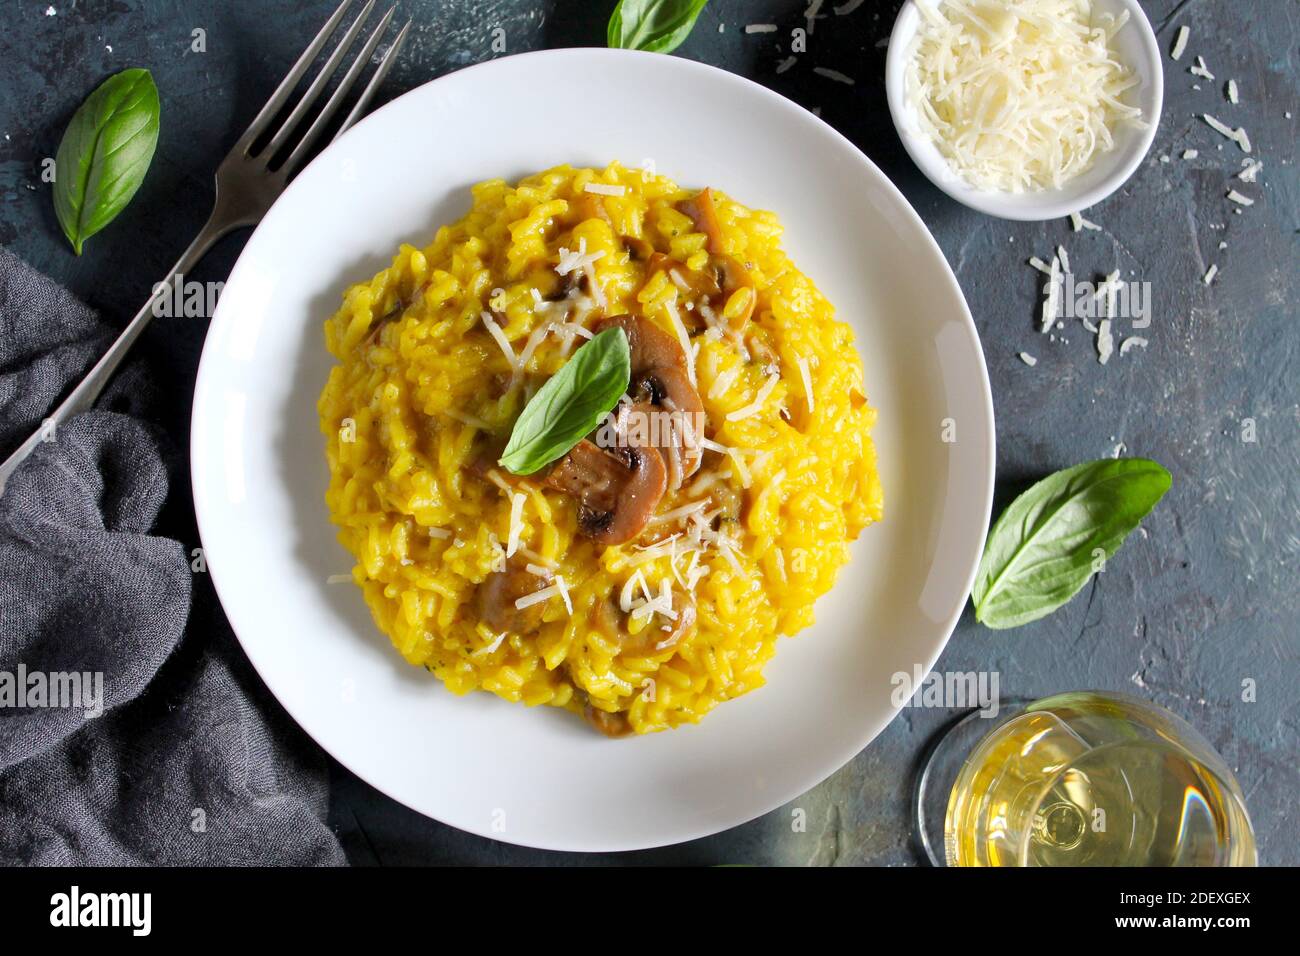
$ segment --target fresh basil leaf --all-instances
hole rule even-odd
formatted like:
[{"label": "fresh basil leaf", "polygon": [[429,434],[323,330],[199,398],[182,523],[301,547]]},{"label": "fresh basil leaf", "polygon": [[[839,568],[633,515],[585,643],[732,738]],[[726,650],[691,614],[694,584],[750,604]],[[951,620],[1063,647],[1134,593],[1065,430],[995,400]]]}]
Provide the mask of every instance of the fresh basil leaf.
[{"label": "fresh basil leaf", "polygon": [[672,52],[686,40],[708,0],[620,0],[610,19],[608,27],[608,47],[663,53]]},{"label": "fresh basil leaf", "polygon": [[143,69],[128,69],[109,78],[98,87],[74,114],[57,151],[54,201],[57,217],[76,254],[80,255],[84,241],[106,227],[128,204],[143,181],[155,151],[159,129],[160,106],[158,92],[150,73]]},{"label": "fresh basil leaf", "polygon": [[1170,487],[1172,479],[1165,467],[1146,459],[1102,459],[1060,471],[1032,486],[1009,505],[990,531],[972,592],[976,619],[992,629],[1017,627],[1047,615],[1071,599],[1096,571],[1099,557],[1109,560]]},{"label": "fresh basil leaf", "polygon": [[563,456],[596,427],[627,390],[630,380],[630,351],[627,337],[623,329],[616,327],[601,332],[576,351],[573,358],[545,383],[526,406],[516,422],[499,464],[514,475],[531,474]]}]

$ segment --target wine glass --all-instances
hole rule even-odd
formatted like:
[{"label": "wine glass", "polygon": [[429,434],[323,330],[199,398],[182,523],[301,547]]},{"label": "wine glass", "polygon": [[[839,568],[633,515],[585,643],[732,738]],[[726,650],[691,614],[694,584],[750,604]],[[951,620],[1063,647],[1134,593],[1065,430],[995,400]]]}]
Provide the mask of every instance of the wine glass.
[{"label": "wine glass", "polygon": [[934,748],[917,783],[920,840],[935,865],[966,866],[1253,866],[1258,862],[1254,835],[1239,785],[1220,757],[1196,730],[1171,712],[1138,698],[1111,692],[1071,692],[1028,703],[992,728],[974,712],[948,731]]}]

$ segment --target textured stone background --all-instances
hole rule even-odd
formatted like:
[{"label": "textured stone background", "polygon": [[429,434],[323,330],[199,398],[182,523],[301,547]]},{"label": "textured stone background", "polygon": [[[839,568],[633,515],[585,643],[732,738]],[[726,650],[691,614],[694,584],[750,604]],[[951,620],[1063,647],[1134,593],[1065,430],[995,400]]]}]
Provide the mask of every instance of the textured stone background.
[{"label": "textured stone background", "polygon": [[[1151,0],[1144,2],[1166,53],[1180,24],[1190,25],[1192,40],[1180,64],[1166,59],[1166,105],[1153,152],[1123,191],[1089,213],[1105,230],[1072,234],[1067,223],[1011,224],[964,209],[931,187],[907,159],[889,121],[882,88],[884,48],[898,2],[826,0],[805,53],[778,75],[792,28],[804,26],[807,0],[713,0],[681,54],[746,75],[813,110],[852,139],[901,187],[934,233],[962,283],[984,343],[998,419],[998,508],[1029,481],[1055,469],[1124,448],[1162,462],[1174,473],[1174,489],[1096,584],[1055,615],[1014,632],[990,632],[965,616],[940,662],[940,670],[997,669],[1005,695],[1037,696],[1086,687],[1139,693],[1179,713],[1200,728],[1240,776],[1266,863],[1300,864],[1295,818],[1300,783],[1297,559],[1300,555],[1300,407],[1298,399],[1296,118],[1300,6],[1291,0]],[[0,48],[0,241],[120,322],[135,311],[202,223],[210,207],[213,168],[334,4],[293,0],[4,0]],[[332,817],[357,863],[579,863],[606,860],[659,863],[915,863],[908,804],[914,764],[927,739],[952,713],[909,709],[849,765],[789,806],[709,840],[604,859],[524,850],[459,833],[398,806],[335,765]],[[76,106],[106,75],[129,66],[150,67],[161,91],[164,115],[160,147],[147,182],[126,213],[75,259],[60,234],[40,171]],[[380,98],[391,97],[449,71],[490,58],[491,31],[505,28],[509,53],[549,47],[602,44],[610,1],[402,0],[402,14],[416,20],[410,45]],[[1047,255],[1064,242],[1078,274],[1122,273],[1151,282],[1155,305],[1149,346],[1100,367],[1089,337],[1076,325],[1055,343],[1035,332],[1039,277],[1023,263],[1029,254]],[[155,322],[142,346],[176,399],[165,425],[183,448],[204,322]],[[1256,186],[1231,183],[1259,200],[1240,216],[1224,198],[1243,155],[1196,118],[1203,111],[1247,128],[1265,168]],[[243,241],[242,234],[224,242],[192,278],[224,279]],[[188,499],[176,502],[178,532],[195,540]],[[209,588],[202,585],[195,614],[220,615]],[[1186,69],[1199,53],[1218,80],[1197,80]],[[791,808],[807,811],[808,833],[791,833]],[[854,77],[851,87],[813,73],[817,65]],[[207,31],[207,53],[189,52],[194,28]],[[777,33],[745,35],[746,23],[777,23]],[[1245,678],[1258,682],[1258,702],[1239,700]],[[1228,105],[1223,86],[1235,77],[1243,102]],[[1258,441],[1242,442],[1242,421],[1255,421]],[[1199,279],[1213,261],[1220,277],[1208,288]],[[1040,358],[1032,370],[1015,358],[1023,348]]]}]

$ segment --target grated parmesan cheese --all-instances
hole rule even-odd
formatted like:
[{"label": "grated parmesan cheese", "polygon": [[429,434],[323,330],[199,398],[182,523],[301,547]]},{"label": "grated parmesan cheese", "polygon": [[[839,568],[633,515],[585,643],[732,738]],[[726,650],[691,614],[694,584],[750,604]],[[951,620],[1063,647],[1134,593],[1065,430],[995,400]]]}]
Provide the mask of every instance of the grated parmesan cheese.
[{"label": "grated parmesan cheese", "polygon": [[518,372],[520,368],[519,362],[509,341],[500,327],[492,316],[490,312],[482,311],[481,316],[483,323],[506,357],[507,361],[514,372]]},{"label": "grated parmesan cheese", "polygon": [[511,495],[511,503],[510,522],[506,552],[506,558],[512,557],[518,549],[523,526],[522,521],[523,508],[525,501],[525,494],[516,492]]},{"label": "grated parmesan cheese", "polygon": [[1211,284],[1218,272],[1218,268],[1217,264],[1212,264],[1203,277],[1203,283],[1207,285]]},{"label": "grated parmesan cheese", "polygon": [[1079,212],[1072,212],[1069,216],[1073,231],[1078,232],[1085,229],[1092,231],[1101,231],[1101,226],[1084,218]]},{"label": "grated parmesan cheese", "polygon": [[976,188],[1018,193],[1058,187],[1089,168],[1098,155],[1114,147],[1114,130],[1121,122],[1143,125],[1141,109],[1121,101],[1121,97],[1141,81],[1121,60],[1110,42],[1130,17],[1126,10],[1117,17],[1091,11],[1087,0],[924,0],[917,4],[923,20],[911,47],[905,82],[908,104],[920,132],[933,142],[958,175]]},{"label": "grated parmesan cheese", "polygon": [[1208,69],[1203,57],[1197,55],[1195,64],[1188,69],[1190,74],[1206,79],[1214,80],[1215,76]]},{"label": "grated parmesan cheese", "polygon": [[1242,194],[1233,188],[1227,194],[1227,199],[1239,205],[1248,207],[1254,205],[1255,200]]},{"label": "grated parmesan cheese", "polygon": [[1239,127],[1234,129],[1228,126],[1210,114],[1202,114],[1203,120],[1212,128],[1227,138],[1237,143],[1244,153],[1252,153],[1251,143],[1245,129]]},{"label": "grated parmesan cheese", "polygon": [[1248,160],[1243,160],[1243,170],[1238,174],[1237,178],[1246,183],[1255,183],[1259,172],[1263,170],[1263,162]]},{"label": "grated parmesan cheese", "polygon": [[626,186],[619,184],[607,184],[595,182],[588,182],[583,186],[584,192],[600,195],[618,197],[626,195]]},{"label": "grated parmesan cheese", "polygon": [[[688,335],[676,305],[676,296],[665,303],[665,307],[675,334],[682,349],[684,356],[690,357],[695,355]],[[688,377],[692,386],[697,386],[697,381],[694,361],[685,362]]]},{"label": "grated parmesan cheese", "polygon": [[1179,30],[1173,47],[1171,51],[1171,58],[1176,61],[1180,59],[1186,48],[1190,33],[1189,26],[1183,25]]},{"label": "grated parmesan cheese", "polygon": [[1099,325],[1097,336],[1097,344],[1099,363],[1103,365],[1107,364],[1113,352],[1114,346],[1110,319],[1103,319]]},{"label": "grated parmesan cheese", "polygon": [[855,85],[855,80],[851,77],[839,71],[827,68],[819,67],[814,67],[812,71],[816,74],[836,82],[848,85]]},{"label": "grated parmesan cheese", "polygon": [[1237,84],[1235,80],[1229,79],[1227,83],[1227,96],[1230,103],[1236,106],[1239,102],[1239,94]]},{"label": "grated parmesan cheese", "polygon": [[1146,338],[1138,336],[1128,336],[1121,342],[1118,353],[1122,356],[1135,347],[1147,348],[1148,342]]},{"label": "grated parmesan cheese", "polygon": [[1032,355],[1023,351],[1017,354],[1018,356],[1027,366],[1032,367],[1036,365],[1038,360]]},{"label": "grated parmesan cheese", "polygon": [[800,374],[809,414],[813,413],[815,407],[809,360],[806,356],[800,356],[796,361]]},{"label": "grated parmesan cheese", "polygon": [[753,401],[725,415],[728,421],[735,421],[750,417],[758,413],[762,408],[765,401],[772,391],[779,380],[779,375],[770,375],[758,391]]}]

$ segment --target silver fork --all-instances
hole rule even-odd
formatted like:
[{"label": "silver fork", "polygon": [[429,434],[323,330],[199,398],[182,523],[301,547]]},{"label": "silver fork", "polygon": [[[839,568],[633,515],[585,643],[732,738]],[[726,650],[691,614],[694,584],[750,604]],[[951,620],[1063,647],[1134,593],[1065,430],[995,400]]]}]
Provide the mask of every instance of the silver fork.
[{"label": "silver fork", "polygon": [[[338,28],[353,0],[343,0],[217,169],[215,203],[209,219],[150,298],[106,352],[33,434],[0,467],[0,495],[13,472],[43,441],[47,441],[69,417],[92,406],[135,341],[153,318],[155,302],[171,297],[175,280],[191,270],[218,240],[238,228],[256,225],[283,191],[350,92],[373,55],[394,14],[395,6],[385,13],[323,107],[281,165],[272,171],[270,164],[288,146],[298,127],[318,100],[372,13],[376,0],[367,0],[297,104],[264,147],[253,153],[253,146],[270,131],[272,121],[287,103],[314,60]],[[341,135],[363,115],[377,89],[393,65],[411,25],[409,20],[399,32],[334,137]]]}]

